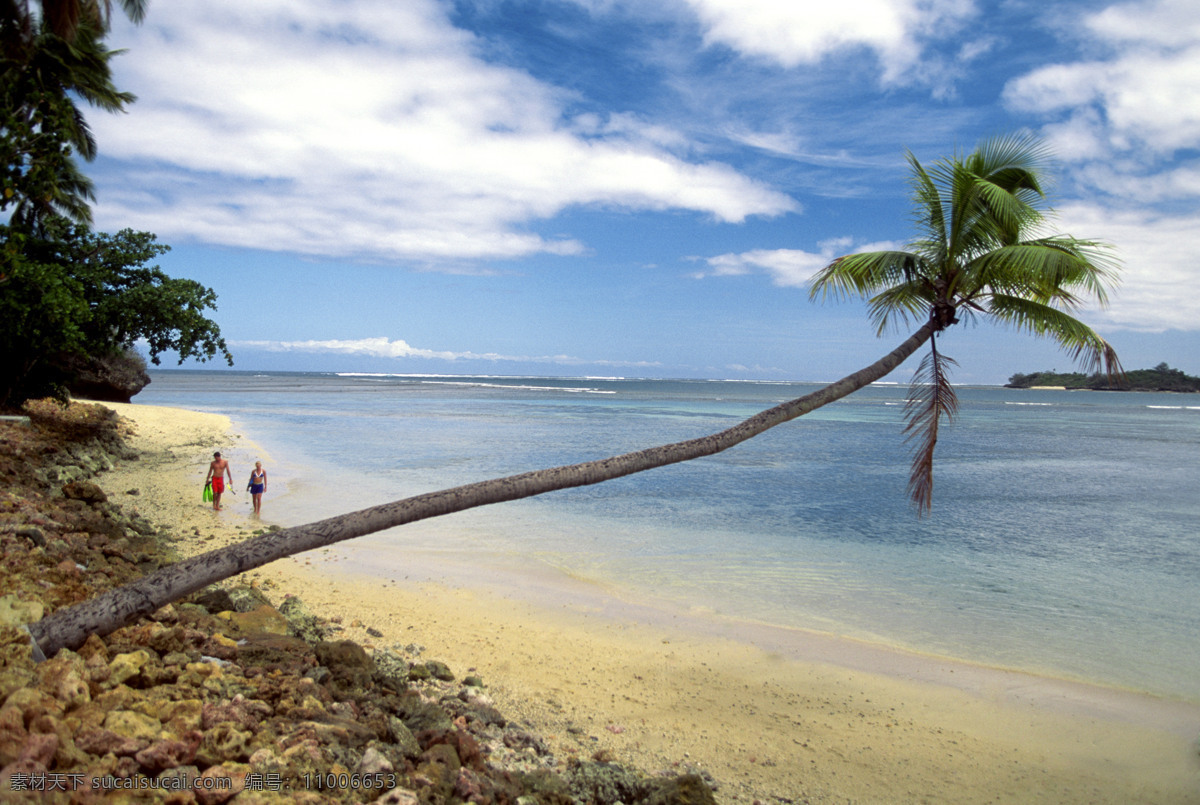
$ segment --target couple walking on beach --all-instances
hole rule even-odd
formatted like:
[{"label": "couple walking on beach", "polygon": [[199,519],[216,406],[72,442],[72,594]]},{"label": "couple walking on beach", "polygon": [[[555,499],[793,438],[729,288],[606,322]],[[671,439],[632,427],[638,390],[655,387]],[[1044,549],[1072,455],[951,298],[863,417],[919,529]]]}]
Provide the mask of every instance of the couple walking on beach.
[{"label": "couple walking on beach", "polygon": [[[233,482],[231,470],[228,461],[222,458],[220,452],[215,452],[206,477],[206,488],[211,486],[213,507],[214,511],[221,511],[220,499],[224,491],[225,476],[229,481],[231,495]],[[251,495],[254,515],[259,515],[261,511],[261,498],[266,489],[267,483],[267,476],[260,462],[255,462],[255,469],[251,472],[247,488]]]}]

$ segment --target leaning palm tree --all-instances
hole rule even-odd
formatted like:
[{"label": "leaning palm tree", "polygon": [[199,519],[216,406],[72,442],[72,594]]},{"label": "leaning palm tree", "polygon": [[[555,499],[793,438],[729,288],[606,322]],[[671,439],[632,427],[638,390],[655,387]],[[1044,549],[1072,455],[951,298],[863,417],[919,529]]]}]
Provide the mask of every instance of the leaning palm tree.
[{"label": "leaning palm tree", "polygon": [[927,170],[909,153],[918,236],[906,250],[862,253],[840,257],[815,275],[810,296],[867,296],[870,314],[881,335],[899,320],[927,320],[930,350],[915,376],[906,411],[909,437],[917,443],[908,487],[919,512],[929,511],[932,501],[932,466],[940,418],[952,416],[958,404],[946,370],[953,361],[937,351],[937,335],[964,317],[989,316],[1001,322],[1055,340],[1092,371],[1102,367],[1111,375],[1121,370],[1114,349],[1093,330],[1069,314],[1088,298],[1105,305],[1108,287],[1115,283],[1116,267],[1103,243],[1049,233],[1042,175],[1048,153],[1029,135],[991,139],[965,158],[944,159]]},{"label": "leaning palm tree", "polygon": [[[915,332],[880,360],[822,389],[760,413],[720,433],[586,463],[534,471],[425,494],[261,536],[172,565],[134,582],[28,625],[36,646],[47,655],[81,645],[91,633],[104,634],[205,586],[281,558],[400,525],[477,507],[600,482],[720,452],[847,395],[887,375],[962,316],[990,314],[999,320],[1054,339],[1080,357],[1117,369],[1116,354],[1102,338],[1061,309],[1076,307],[1085,295],[1103,303],[1115,272],[1098,243],[1040,233],[1045,217],[1040,177],[1044,153],[1031,139],[1020,137],[990,141],[968,157],[946,159],[927,172],[911,155],[921,236],[908,250],[841,257],[819,273],[813,287],[814,294],[869,294],[871,312],[882,331],[898,318],[923,319]],[[923,432],[918,464],[923,475],[931,461],[939,417],[952,407],[944,374],[945,360],[935,352],[917,376],[934,382],[910,417],[910,432]],[[916,498],[920,506],[928,506],[928,483],[919,480]]]}]

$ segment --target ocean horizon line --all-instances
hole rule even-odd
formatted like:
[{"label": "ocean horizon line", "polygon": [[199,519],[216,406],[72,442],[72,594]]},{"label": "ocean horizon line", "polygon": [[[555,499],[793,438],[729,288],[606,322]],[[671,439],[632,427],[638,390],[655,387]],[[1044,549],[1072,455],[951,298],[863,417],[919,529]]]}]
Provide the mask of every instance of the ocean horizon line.
[{"label": "ocean horizon line", "polygon": [[[414,379],[427,378],[457,379],[462,378],[509,380],[579,380],[597,382],[667,382],[690,383],[738,383],[781,386],[794,385],[827,386],[838,379],[809,380],[795,379],[764,379],[727,377],[641,376],[620,376],[518,373],[514,374],[422,372],[378,372],[335,370],[309,370],[281,369],[275,370],[223,368],[187,368],[153,367],[148,369],[151,376],[158,374],[204,374],[216,376],[238,375],[243,376],[300,376],[406,378]],[[910,385],[906,380],[879,380],[868,385],[880,387],[894,387]],[[1005,388],[1003,384],[955,383],[957,388]]]}]

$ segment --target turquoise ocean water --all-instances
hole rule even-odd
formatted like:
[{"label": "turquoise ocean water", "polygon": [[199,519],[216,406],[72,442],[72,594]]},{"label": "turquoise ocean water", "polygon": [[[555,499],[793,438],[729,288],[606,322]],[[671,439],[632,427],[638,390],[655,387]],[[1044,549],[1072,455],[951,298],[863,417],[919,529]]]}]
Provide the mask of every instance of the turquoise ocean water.
[{"label": "turquoise ocean water", "polygon": [[[493,566],[502,582],[560,574],[623,598],[731,620],[824,631],[990,664],[1200,701],[1200,398],[1186,395],[960,388],[960,414],[938,442],[934,513],[919,519],[906,500],[909,453],[901,434],[904,385],[876,385],[719,455],[602,484],[438,518],[353,542],[347,555],[384,579],[410,574],[418,560],[435,560],[449,584],[456,565],[473,580]],[[272,483],[263,507],[265,520],[293,526],[417,493],[523,471],[597,458],[714,432],[762,409],[817,388],[811,384],[728,381],[159,371],[135,402],[224,413],[265,451]],[[236,478],[248,474],[254,457],[234,451]]]}]

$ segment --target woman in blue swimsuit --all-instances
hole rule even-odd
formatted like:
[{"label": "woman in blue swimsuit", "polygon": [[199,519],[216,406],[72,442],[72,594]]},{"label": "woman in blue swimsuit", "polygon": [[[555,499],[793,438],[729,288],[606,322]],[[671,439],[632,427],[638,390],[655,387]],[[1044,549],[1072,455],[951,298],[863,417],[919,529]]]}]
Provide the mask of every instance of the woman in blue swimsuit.
[{"label": "woman in blue swimsuit", "polygon": [[253,511],[255,515],[259,515],[261,511],[261,497],[266,488],[267,482],[267,476],[265,472],[262,468],[261,462],[256,462],[254,470],[251,472],[248,486],[248,490],[250,491],[253,504]]}]

